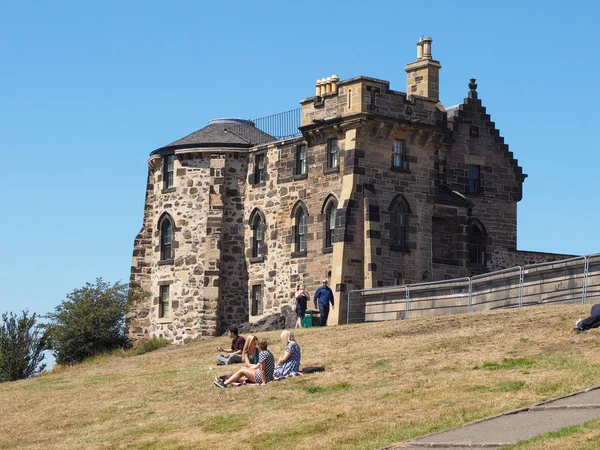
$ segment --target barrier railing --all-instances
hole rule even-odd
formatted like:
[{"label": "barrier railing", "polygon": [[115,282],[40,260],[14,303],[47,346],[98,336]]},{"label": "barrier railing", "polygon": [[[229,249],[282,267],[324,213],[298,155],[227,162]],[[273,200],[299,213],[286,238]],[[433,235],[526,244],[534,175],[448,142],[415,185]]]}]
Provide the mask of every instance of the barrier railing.
[{"label": "barrier railing", "polygon": [[504,308],[512,308],[546,304],[565,303],[586,303],[600,300],[600,253],[551,262],[514,267],[481,275],[433,282],[357,290],[351,290],[347,295],[347,323],[405,319],[446,314],[454,314]]}]

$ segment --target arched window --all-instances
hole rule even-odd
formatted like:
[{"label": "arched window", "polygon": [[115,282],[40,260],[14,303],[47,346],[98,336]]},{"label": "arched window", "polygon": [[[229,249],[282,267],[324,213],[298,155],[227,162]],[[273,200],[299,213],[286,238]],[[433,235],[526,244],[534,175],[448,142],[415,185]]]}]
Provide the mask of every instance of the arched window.
[{"label": "arched window", "polygon": [[172,247],[173,235],[173,225],[170,217],[167,213],[160,219],[160,257],[161,261],[169,260],[173,259]]},{"label": "arched window", "polygon": [[407,201],[401,194],[398,194],[390,205],[390,234],[392,247],[398,249],[407,249],[407,231],[409,216],[411,211]]},{"label": "arched window", "polygon": [[306,251],[306,246],[307,224],[307,217],[306,213],[301,209],[296,216],[296,231],[297,231],[295,240],[296,244],[296,251]]},{"label": "arched window", "polygon": [[292,216],[295,220],[295,224],[293,229],[294,239],[294,252],[306,252],[307,248],[308,220],[308,212],[305,205],[302,201],[298,201],[292,211]]},{"label": "arched window", "polygon": [[325,201],[322,211],[324,220],[324,248],[329,249],[333,247],[334,240],[334,236],[336,224],[337,208],[337,201],[333,194],[330,194]]},{"label": "arched window", "polygon": [[481,265],[485,265],[485,244],[487,233],[482,223],[477,219],[470,220],[469,229],[469,260],[471,264]]},{"label": "arched window", "polygon": [[265,248],[266,250],[265,241],[265,237],[266,225],[264,217],[259,210],[254,210],[251,216],[252,240],[252,257],[257,258],[265,256]]}]

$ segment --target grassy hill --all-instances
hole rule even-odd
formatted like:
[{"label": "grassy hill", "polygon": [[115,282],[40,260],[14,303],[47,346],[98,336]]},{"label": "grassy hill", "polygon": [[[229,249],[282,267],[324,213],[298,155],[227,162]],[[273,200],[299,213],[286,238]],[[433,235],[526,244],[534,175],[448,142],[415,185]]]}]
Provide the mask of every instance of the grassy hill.
[{"label": "grassy hill", "polygon": [[[326,372],[288,379],[260,387],[242,387],[219,390],[212,383],[214,376],[232,372],[234,367],[215,366],[216,345],[228,346],[227,338],[202,339],[185,346],[172,346],[139,356],[120,354],[103,357],[72,367],[55,369],[53,373],[34,379],[0,384],[0,448],[34,449],[109,448],[175,449],[221,448],[375,448],[513,409],[600,384],[600,330],[577,334],[572,331],[574,320],[589,314],[589,305],[565,305],[526,308],[423,319],[300,330],[295,334],[302,350],[302,365],[325,365]],[[562,438],[574,442],[600,436],[600,426]],[[278,332],[264,333],[276,358],[283,354]],[[559,448],[572,448],[564,440]]]}]

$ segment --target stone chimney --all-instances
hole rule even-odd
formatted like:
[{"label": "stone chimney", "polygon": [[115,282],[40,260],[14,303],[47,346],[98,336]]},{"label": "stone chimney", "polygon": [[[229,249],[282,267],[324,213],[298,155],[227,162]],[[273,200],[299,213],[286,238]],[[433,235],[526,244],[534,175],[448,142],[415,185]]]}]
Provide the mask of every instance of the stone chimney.
[{"label": "stone chimney", "polygon": [[437,61],[432,59],[431,50],[432,39],[428,37],[422,37],[417,43],[417,60],[404,66],[407,73],[407,95],[417,95],[427,97],[439,102],[439,69],[441,69],[441,64]]}]

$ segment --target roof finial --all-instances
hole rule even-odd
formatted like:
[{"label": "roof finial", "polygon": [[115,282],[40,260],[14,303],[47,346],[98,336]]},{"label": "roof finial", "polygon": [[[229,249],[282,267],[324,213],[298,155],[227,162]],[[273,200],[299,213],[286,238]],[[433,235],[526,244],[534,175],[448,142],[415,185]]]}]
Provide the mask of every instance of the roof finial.
[{"label": "roof finial", "polygon": [[475,77],[470,79],[469,88],[470,90],[468,96],[470,98],[477,98],[477,90],[476,92],[477,86]]}]

